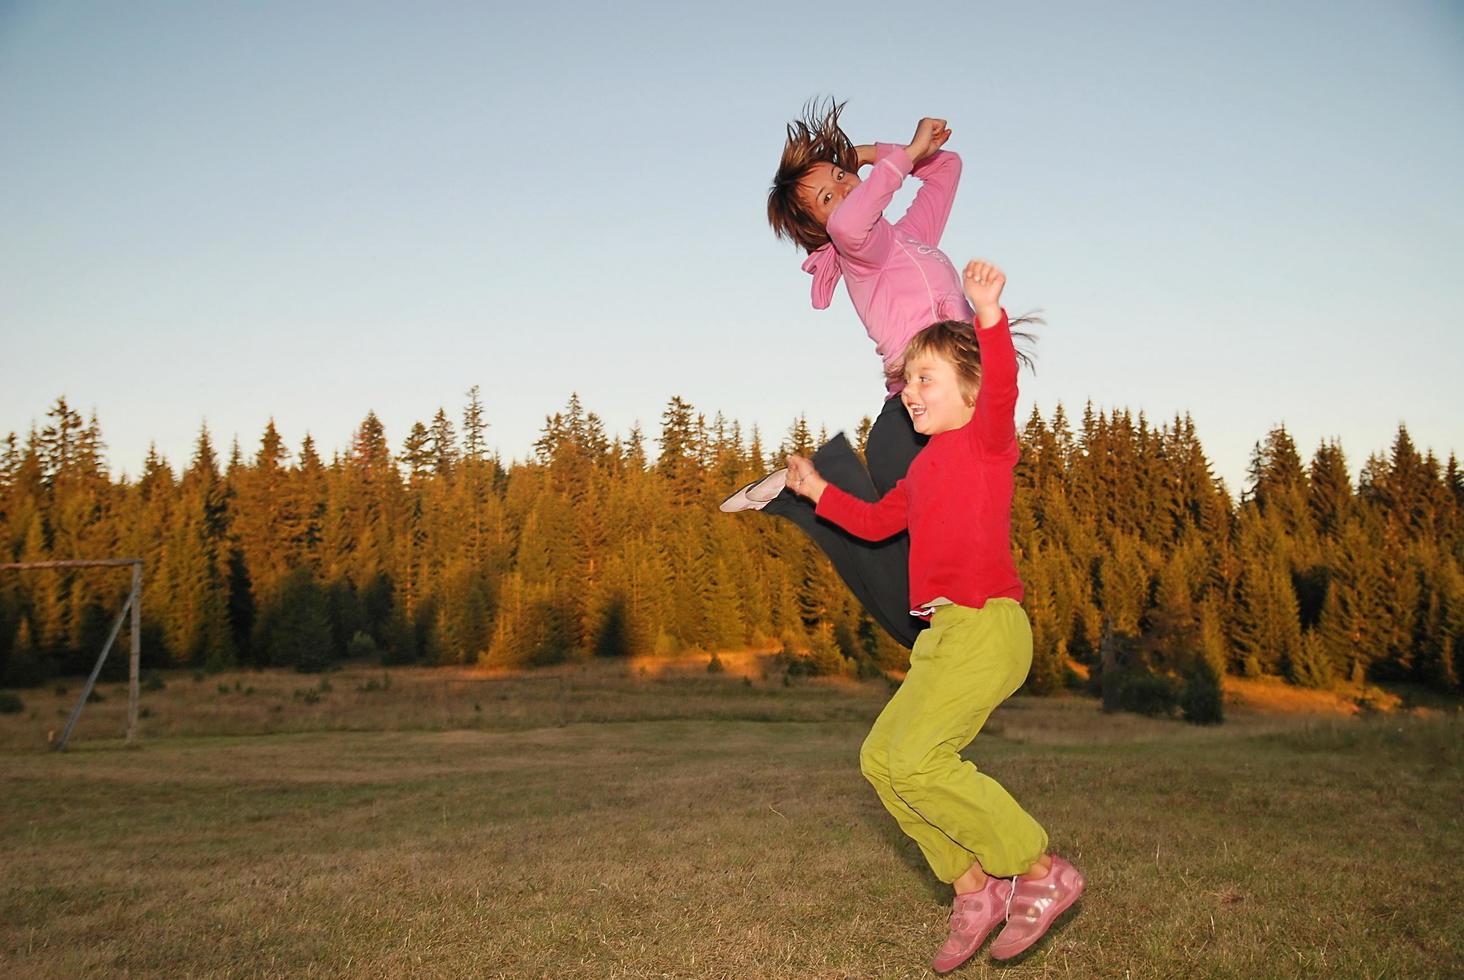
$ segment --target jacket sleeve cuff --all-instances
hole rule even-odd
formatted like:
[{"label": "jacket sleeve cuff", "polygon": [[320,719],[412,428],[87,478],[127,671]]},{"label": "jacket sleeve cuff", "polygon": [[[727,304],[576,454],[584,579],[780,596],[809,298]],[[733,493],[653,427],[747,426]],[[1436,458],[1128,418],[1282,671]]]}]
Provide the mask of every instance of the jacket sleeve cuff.
[{"label": "jacket sleeve cuff", "polygon": [[914,165],[901,145],[889,143],[876,143],[876,161],[875,166],[890,165],[902,179],[910,174]]},{"label": "jacket sleeve cuff", "polygon": [[1003,306],[1001,309],[1001,315],[998,321],[990,327],[982,327],[979,321],[979,316],[973,313],[972,318],[972,323],[974,331],[978,334],[987,333],[1001,329],[1009,329],[1009,322],[1007,312]]}]

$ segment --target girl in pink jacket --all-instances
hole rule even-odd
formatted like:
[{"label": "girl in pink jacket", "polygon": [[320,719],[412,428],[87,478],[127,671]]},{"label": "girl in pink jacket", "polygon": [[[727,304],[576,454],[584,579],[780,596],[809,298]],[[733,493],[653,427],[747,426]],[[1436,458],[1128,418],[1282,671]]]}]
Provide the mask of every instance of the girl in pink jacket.
[{"label": "girl in pink jacket", "polygon": [[[897,397],[904,384],[898,361],[908,341],[922,328],[942,320],[969,321],[972,315],[957,271],[939,246],[962,169],[959,157],[941,148],[951,135],[943,119],[922,118],[909,144],[854,145],[838,126],[843,103],[810,104],[803,118],[788,125],[786,145],[768,197],[768,219],[777,237],[790,239],[809,254],[802,268],[813,276],[812,304],[826,310],[841,279],[884,365],[886,398],[866,441],[867,471],[841,433],[814,454],[814,464],[831,483],[863,500],[876,501],[901,479],[926,440],[915,432]],[[865,542],[817,518],[809,502],[785,490],[786,471],[780,470],[734,493],[721,507],[726,511],[757,509],[790,519],[811,536],[874,619],[900,643],[910,648],[924,623],[908,614],[908,540],[906,534],[878,543]],[[907,212],[892,224],[883,213],[908,175],[923,182]],[[862,181],[857,172],[866,165],[873,168]]]}]

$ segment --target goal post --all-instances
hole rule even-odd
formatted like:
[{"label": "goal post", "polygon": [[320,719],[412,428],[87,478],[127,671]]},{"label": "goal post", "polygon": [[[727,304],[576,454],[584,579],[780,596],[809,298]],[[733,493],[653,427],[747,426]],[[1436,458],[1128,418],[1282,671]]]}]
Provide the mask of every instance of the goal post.
[{"label": "goal post", "polygon": [[140,660],[140,616],[143,562],[141,558],[114,558],[110,559],[80,559],[0,564],[0,571],[15,571],[99,567],[131,567],[131,580],[127,597],[113,622],[107,638],[60,737],[52,743],[53,750],[63,750],[93,689],[108,655],[130,613],[129,697],[127,719],[126,742],[129,746],[135,743],[138,715]]}]

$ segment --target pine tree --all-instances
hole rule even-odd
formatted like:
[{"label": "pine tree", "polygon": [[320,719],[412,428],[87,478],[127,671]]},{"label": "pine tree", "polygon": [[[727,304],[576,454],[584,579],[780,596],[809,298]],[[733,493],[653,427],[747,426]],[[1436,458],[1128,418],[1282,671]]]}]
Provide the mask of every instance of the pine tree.
[{"label": "pine tree", "polygon": [[169,582],[173,598],[168,643],[182,661],[216,669],[232,665],[237,651],[229,618],[228,519],[225,491],[206,425],[200,431],[192,463],[180,482],[177,520],[167,547],[168,560],[161,571]]},{"label": "pine tree", "polygon": [[39,443],[40,455],[47,487],[52,487],[58,478],[63,479],[77,470],[83,431],[85,427],[82,417],[68,406],[65,397],[60,397],[46,415],[52,422],[41,430]]},{"label": "pine tree", "polygon": [[450,479],[458,460],[458,449],[454,428],[443,409],[439,408],[432,421],[429,448],[434,472],[439,478]]},{"label": "pine tree", "polygon": [[815,449],[814,438],[805,415],[800,415],[790,426],[789,430],[780,448],[780,457],[793,453],[807,457],[811,457]]},{"label": "pine tree", "polygon": [[[1243,501],[1237,516],[1236,565],[1233,587],[1228,591],[1231,601],[1226,610],[1228,617],[1227,630],[1235,660],[1231,666],[1243,676],[1283,673],[1283,638],[1289,636],[1284,623],[1288,609],[1296,610],[1294,595],[1289,606],[1276,587],[1284,574],[1290,592],[1289,568],[1284,527],[1273,509],[1268,519],[1253,498]],[[1300,625],[1298,612],[1296,626],[1299,643]]]},{"label": "pine tree", "polygon": [[868,415],[862,417],[856,429],[856,440],[855,449],[861,460],[866,458],[868,439],[875,421]]},{"label": "pine tree", "polygon": [[467,391],[468,403],[464,410],[463,429],[463,456],[465,460],[478,461],[486,460],[487,455],[486,432],[488,426],[481,401],[479,386],[475,385]]},{"label": "pine tree", "polygon": [[1343,452],[1339,442],[1323,442],[1318,448],[1311,462],[1309,473],[1309,508],[1315,530],[1321,535],[1335,536],[1352,512],[1354,504],[1352,488]]},{"label": "pine tree", "polygon": [[1030,618],[1033,634],[1033,660],[1025,686],[1026,691],[1036,694],[1050,694],[1062,688],[1067,668],[1067,625],[1061,616],[1057,582],[1063,574],[1059,563],[1045,553],[1037,553],[1023,566],[1024,594],[1023,604]]},{"label": "pine tree", "polygon": [[1453,519],[1449,529],[1453,536],[1464,537],[1464,472],[1461,468],[1455,454],[1451,452],[1447,464],[1444,477],[1444,486],[1452,502]]},{"label": "pine tree", "polygon": [[662,429],[659,441],[661,448],[656,467],[664,480],[673,505],[686,506],[691,505],[698,481],[697,476],[696,428],[693,407],[678,396],[673,396],[662,416]]},{"label": "pine tree", "polygon": [[1431,536],[1437,532],[1438,508],[1444,496],[1439,487],[1441,482],[1436,460],[1430,462],[1417,451],[1405,426],[1400,425],[1388,458],[1372,456],[1365,467],[1361,490],[1362,497],[1380,512],[1389,527],[1392,540],[1399,541],[1411,536]]},{"label": "pine tree", "polygon": [[1115,536],[1110,554],[1103,558],[1099,570],[1103,614],[1115,632],[1129,636],[1138,636],[1141,632],[1141,623],[1148,606],[1149,579],[1136,542],[1129,535],[1121,533]]},{"label": "pine tree", "polygon": [[332,659],[332,639],[328,601],[310,568],[298,568],[291,571],[281,584],[279,601],[262,624],[262,640],[267,662],[276,666],[293,667],[302,672],[313,672],[327,669]]},{"label": "pine tree", "polygon": [[1362,683],[1370,666],[1378,655],[1382,639],[1377,630],[1376,604],[1387,585],[1377,561],[1377,545],[1368,536],[1359,522],[1350,520],[1341,527],[1335,546],[1327,593],[1315,631],[1333,676],[1354,684]]},{"label": "pine tree", "polygon": [[230,529],[232,541],[231,574],[235,592],[241,579],[248,580],[250,605],[254,613],[254,635],[251,642],[257,653],[259,617],[267,607],[278,599],[279,586],[286,574],[297,564],[299,553],[293,539],[298,532],[300,516],[295,507],[296,501],[289,492],[288,452],[274,424],[270,418],[251,466],[235,466],[230,501]]},{"label": "pine tree", "polygon": [[406,466],[409,483],[415,486],[423,485],[432,470],[433,456],[430,432],[420,421],[414,423],[403,445],[399,460]]},{"label": "pine tree", "polygon": [[1252,457],[1250,469],[1252,484],[1249,495],[1263,515],[1274,517],[1288,535],[1299,535],[1308,524],[1308,493],[1307,478],[1294,442],[1284,426],[1278,426],[1269,432],[1264,443],[1258,443]]},{"label": "pine tree", "polygon": [[1301,632],[1296,600],[1289,575],[1278,559],[1261,555],[1245,558],[1237,595],[1237,615],[1234,642],[1240,661],[1241,673],[1252,676],[1262,673],[1282,674],[1295,679],[1293,666],[1300,653]]},{"label": "pine tree", "polygon": [[1416,563],[1420,587],[1419,601],[1414,620],[1414,634],[1412,639],[1414,680],[1441,691],[1450,692],[1459,687],[1459,677],[1455,669],[1453,641],[1464,615],[1464,576],[1451,558],[1433,543],[1427,541],[1414,543],[1411,562]]}]

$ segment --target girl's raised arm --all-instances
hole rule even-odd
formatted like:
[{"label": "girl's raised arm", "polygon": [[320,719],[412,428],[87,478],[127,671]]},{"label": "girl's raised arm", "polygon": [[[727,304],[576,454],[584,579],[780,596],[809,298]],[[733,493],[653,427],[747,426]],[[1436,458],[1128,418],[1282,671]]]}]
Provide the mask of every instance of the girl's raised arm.
[{"label": "girl's raised arm", "polygon": [[829,217],[826,231],[842,259],[877,267],[883,263],[892,245],[892,228],[882,215],[911,168],[910,158],[901,151],[880,156],[869,176],[853,189]]},{"label": "girl's raised arm", "polygon": [[[910,144],[896,151],[894,146],[877,145],[873,172],[850,193],[828,219],[826,231],[842,259],[878,267],[883,264],[893,243],[893,229],[883,215],[895,192],[916,164],[925,162],[942,147],[951,134],[943,119],[927,118],[920,120]],[[869,147],[858,147],[861,165],[869,160]]]},{"label": "girl's raised arm", "polygon": [[970,429],[985,450],[991,453],[1003,453],[1016,448],[1015,410],[1017,398],[1017,361],[1006,314],[999,301],[1005,284],[1005,275],[997,266],[983,260],[971,260],[963,271],[963,288],[976,314],[975,333],[981,357],[981,378]]},{"label": "girl's raised arm", "polygon": [[922,184],[905,215],[894,225],[896,231],[909,234],[927,245],[938,246],[950,213],[961,175],[962,162],[955,152],[941,150],[918,163],[911,172]]},{"label": "girl's raised arm", "polygon": [[976,333],[982,364],[982,378],[973,413],[972,429],[986,451],[999,454],[1015,447],[1017,436],[1015,421],[1015,410],[1018,393],[1016,356],[1006,316],[1003,310],[996,324],[989,327],[977,326]]}]

